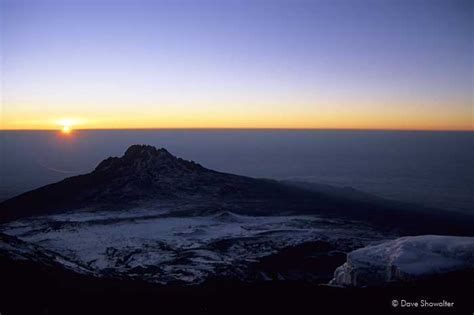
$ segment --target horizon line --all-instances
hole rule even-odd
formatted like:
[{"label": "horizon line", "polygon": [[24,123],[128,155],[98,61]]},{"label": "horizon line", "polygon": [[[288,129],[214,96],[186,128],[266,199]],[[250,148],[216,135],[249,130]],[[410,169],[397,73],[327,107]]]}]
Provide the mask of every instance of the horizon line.
[{"label": "horizon line", "polygon": [[[408,132],[412,131],[425,132],[474,132],[474,129],[427,129],[405,128],[310,128],[304,127],[300,128],[260,127],[148,127],[128,127],[124,128],[72,128],[72,131],[85,131],[130,130],[276,130],[289,130],[302,131],[306,130],[311,131],[363,131],[404,131]],[[0,128],[0,131],[56,131],[60,132],[62,128],[34,128],[30,129],[26,128],[10,128],[4,129]]]}]

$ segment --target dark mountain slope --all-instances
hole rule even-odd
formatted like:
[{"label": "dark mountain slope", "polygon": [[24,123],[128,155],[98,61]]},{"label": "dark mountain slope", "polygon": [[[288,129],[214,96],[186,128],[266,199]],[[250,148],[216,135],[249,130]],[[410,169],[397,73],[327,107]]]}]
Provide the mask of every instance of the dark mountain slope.
[{"label": "dark mountain slope", "polygon": [[308,199],[314,200],[325,196],[294,187],[282,185],[275,181],[258,179],[217,172],[206,168],[194,162],[175,157],[166,150],[144,145],[132,145],[122,157],[110,157],[101,162],[94,171],[88,174],[67,178],[59,182],[36,189],[8,200],[0,204],[0,219],[6,220],[27,216],[62,212],[85,208],[96,208],[104,206],[111,206],[122,208],[132,207],[148,201],[159,200],[204,200],[208,203],[228,200],[253,201],[263,200]]},{"label": "dark mountain slope", "polygon": [[165,201],[176,205],[176,211],[182,210],[181,215],[205,214],[224,210],[238,213],[255,215],[296,214],[320,214],[338,218],[342,217],[366,221],[381,226],[386,226],[424,233],[473,234],[474,216],[449,213],[416,205],[409,205],[392,202],[348,189],[339,189],[253,178],[223,173],[208,169],[194,162],[175,157],[166,150],[144,145],[130,146],[122,157],[110,157],[101,162],[94,171],[88,174],[67,178],[59,182],[36,189],[0,203],[0,223],[25,217],[66,212],[82,209],[93,210],[119,210],[141,206],[153,206],[153,203]]}]

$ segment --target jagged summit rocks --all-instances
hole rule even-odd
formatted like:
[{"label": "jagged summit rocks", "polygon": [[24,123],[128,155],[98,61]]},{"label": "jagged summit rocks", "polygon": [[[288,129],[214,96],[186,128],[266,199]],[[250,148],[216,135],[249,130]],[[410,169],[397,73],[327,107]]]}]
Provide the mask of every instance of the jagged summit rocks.
[{"label": "jagged summit rocks", "polygon": [[206,169],[197,163],[179,158],[173,155],[163,147],[158,149],[149,145],[131,145],[122,157],[110,157],[102,161],[93,172],[106,172],[110,171],[115,172],[119,172],[127,169],[130,171],[137,173],[150,172],[154,174],[186,171],[187,172],[204,171]]},{"label": "jagged summit rocks", "polygon": [[124,155],[124,157],[134,158],[141,157],[157,156],[161,156],[174,157],[164,148],[157,148],[153,146],[149,145],[143,145],[145,144],[140,145],[136,144],[138,145],[133,145],[129,147],[126,151]]}]

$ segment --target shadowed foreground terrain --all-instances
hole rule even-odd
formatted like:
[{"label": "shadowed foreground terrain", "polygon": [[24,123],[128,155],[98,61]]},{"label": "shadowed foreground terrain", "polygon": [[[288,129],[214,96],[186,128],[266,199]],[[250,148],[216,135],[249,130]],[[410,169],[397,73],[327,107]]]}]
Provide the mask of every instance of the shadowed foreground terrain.
[{"label": "shadowed foreground terrain", "polygon": [[0,204],[0,310],[1,314],[117,314],[196,313],[200,314],[297,313],[346,313],[361,310],[365,313],[381,314],[399,311],[402,306],[392,307],[392,300],[454,302],[454,307],[416,308],[416,312],[444,311],[448,314],[471,309],[470,294],[474,281],[474,259],[470,253],[474,246],[473,217],[379,198],[353,189],[295,182],[282,182],[220,173],[174,156],[165,150],[143,145],[133,145],[120,157],[111,157],[101,162],[92,173],[74,177],[25,193]]},{"label": "shadowed foreground terrain", "polygon": [[[213,279],[196,286],[187,286],[173,285],[159,286],[139,281],[111,279],[100,279],[57,270],[53,267],[42,267],[34,264],[13,262],[1,258],[0,310],[4,315],[15,314],[173,314],[177,313],[198,314],[350,314],[356,313],[368,314],[470,314],[472,310],[473,271],[466,271],[461,274],[450,274],[430,281],[372,288],[341,288],[315,285],[302,281],[289,281],[248,283]],[[409,309],[390,306],[394,299],[412,301],[426,300],[431,302],[448,301],[456,303],[452,308],[413,308]]]}]

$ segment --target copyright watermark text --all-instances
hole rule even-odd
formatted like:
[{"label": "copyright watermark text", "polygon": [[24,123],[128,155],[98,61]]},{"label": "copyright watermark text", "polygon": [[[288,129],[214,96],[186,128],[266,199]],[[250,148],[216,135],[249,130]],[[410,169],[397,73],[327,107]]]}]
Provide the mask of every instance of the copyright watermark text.
[{"label": "copyright watermark text", "polygon": [[450,308],[454,307],[454,302],[444,300],[439,300],[433,301],[424,299],[416,300],[408,301],[410,300],[400,299],[393,299],[391,302],[391,306],[394,308]]}]

